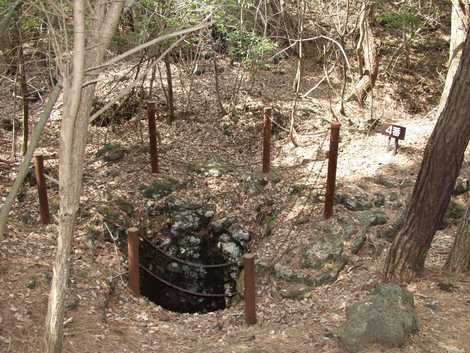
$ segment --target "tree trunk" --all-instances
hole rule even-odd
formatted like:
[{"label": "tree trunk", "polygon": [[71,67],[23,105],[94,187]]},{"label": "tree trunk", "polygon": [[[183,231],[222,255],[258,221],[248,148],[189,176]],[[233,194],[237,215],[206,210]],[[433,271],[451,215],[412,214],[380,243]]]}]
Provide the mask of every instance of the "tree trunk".
[{"label": "tree trunk", "polygon": [[28,96],[27,89],[27,81],[24,62],[23,41],[23,35],[21,25],[21,6],[18,10],[17,21],[16,26],[18,43],[17,56],[18,61],[17,70],[20,82],[20,88],[22,99],[23,114],[22,125],[23,131],[22,152],[22,156],[26,155],[28,145],[29,135],[29,106],[27,96]]},{"label": "tree trunk", "polygon": [[469,14],[470,6],[468,2],[464,5],[464,9],[460,6],[461,0],[452,0],[452,9],[451,32],[449,53],[448,70],[445,84],[441,98],[438,113],[439,115],[441,113],[446,103],[453,80],[461,59],[462,47],[465,40],[469,24]]},{"label": "tree trunk", "polygon": [[166,70],[167,86],[167,90],[168,94],[167,95],[169,111],[169,115],[167,121],[170,125],[175,120],[174,103],[173,85],[172,80],[172,74],[170,60],[168,56],[167,55],[164,59],[165,66]]},{"label": "tree trunk", "polygon": [[85,50],[87,41],[85,35],[85,13],[89,8],[85,6],[84,0],[75,0],[73,4],[74,22],[74,39],[72,72],[67,68],[63,68],[64,84],[65,88],[64,97],[64,109],[61,128],[61,137],[59,157],[59,193],[60,199],[58,247],[53,272],[53,278],[49,298],[44,343],[44,353],[61,353],[63,344],[63,323],[66,293],[69,279],[70,267],[70,257],[74,227],[78,210],[82,184],[83,162],[88,132],[89,117],[95,92],[95,83],[82,88],[85,79],[92,82],[97,78],[98,73],[92,70],[93,74],[84,75],[85,69],[98,66],[103,63],[105,51],[110,45],[112,36],[117,26],[125,2],[121,1],[113,2],[107,12],[99,2],[94,18],[95,26],[88,44],[97,43],[87,54]]},{"label": "tree trunk", "polygon": [[217,61],[217,53],[215,50],[215,44],[213,47],[213,66],[214,70],[215,82],[216,98],[219,109],[221,116],[223,116],[227,115],[227,113],[222,103],[222,99],[220,90],[219,79],[219,75]]},{"label": "tree trunk", "polygon": [[27,153],[24,157],[17,175],[5,201],[0,210],[0,241],[4,239],[8,217],[10,211],[14,200],[28,172],[29,166],[35,150],[47,121],[60,94],[61,90],[60,86],[55,86],[51,93],[38,122],[34,128],[31,138],[31,142],[28,147]]},{"label": "tree trunk", "polygon": [[450,272],[456,272],[461,273],[470,271],[470,205],[466,211],[465,217],[462,221],[458,230],[456,236],[454,243],[444,268]]},{"label": "tree trunk", "polygon": [[393,242],[387,256],[384,273],[385,279],[389,281],[408,281],[413,279],[423,271],[426,256],[437,228],[444,215],[463,161],[464,155],[470,136],[469,114],[467,105],[470,100],[470,36],[467,35],[462,55],[453,83],[450,88],[448,98],[443,106],[439,118],[426,147],[421,167],[412,195],[404,226]]},{"label": "tree trunk", "polygon": [[[443,95],[441,99],[441,104],[440,109],[442,109],[454,79],[461,57],[461,50],[468,30],[469,22],[469,11],[470,4],[467,2],[464,3],[457,0],[452,0],[452,17],[451,34],[449,56],[449,70],[447,74]],[[456,235],[452,248],[444,268],[448,271],[453,272],[463,272],[470,271],[470,206],[466,212],[465,216]],[[461,3],[464,7],[460,6]]]},{"label": "tree trunk", "polygon": [[374,23],[373,14],[373,9],[366,5],[361,11],[360,24],[359,22],[360,32],[360,37],[356,49],[356,54],[358,58],[360,78],[350,95],[347,97],[346,101],[350,101],[355,97],[356,97],[360,106],[363,106],[367,93],[371,91],[375,85],[378,74],[379,66],[379,60],[377,47],[374,34],[371,28],[371,23]]}]

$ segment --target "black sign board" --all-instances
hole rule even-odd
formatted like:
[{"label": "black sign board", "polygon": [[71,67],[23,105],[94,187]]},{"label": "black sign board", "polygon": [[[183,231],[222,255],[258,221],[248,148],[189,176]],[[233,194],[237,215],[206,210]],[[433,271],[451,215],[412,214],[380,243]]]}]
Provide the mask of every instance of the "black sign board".
[{"label": "black sign board", "polygon": [[397,125],[391,124],[385,131],[385,133],[390,137],[392,137],[399,140],[403,140],[405,139],[406,129],[405,127]]}]

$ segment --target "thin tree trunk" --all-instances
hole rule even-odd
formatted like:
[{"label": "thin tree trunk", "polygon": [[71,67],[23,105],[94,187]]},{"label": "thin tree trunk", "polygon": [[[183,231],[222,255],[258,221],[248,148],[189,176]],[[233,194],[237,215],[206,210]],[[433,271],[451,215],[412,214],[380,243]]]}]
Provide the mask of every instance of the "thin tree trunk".
[{"label": "thin tree trunk", "polygon": [[52,91],[36,126],[34,127],[31,138],[31,142],[21,164],[18,174],[0,211],[0,240],[4,239],[8,217],[10,211],[14,200],[27,174],[32,157],[38,143],[43,130],[57,100],[60,94],[61,90],[60,86],[56,85]]},{"label": "thin tree trunk", "polygon": [[59,231],[58,244],[54,268],[45,326],[44,353],[61,353],[63,345],[63,323],[66,293],[70,271],[70,257],[74,227],[79,206],[82,185],[83,163],[88,132],[89,117],[95,92],[95,83],[82,88],[85,79],[92,83],[97,78],[98,72],[94,71],[85,77],[84,73],[87,68],[96,67],[102,64],[105,52],[109,45],[123,9],[124,1],[113,2],[106,13],[102,10],[99,16],[95,16],[95,29],[90,39],[91,43],[98,43],[86,56],[85,15],[87,8],[83,0],[75,0],[73,4],[74,22],[74,38],[72,74],[65,68],[63,73],[65,86],[64,99],[64,110],[61,129],[61,140],[59,156],[59,195],[61,200],[59,215]]},{"label": "thin tree trunk", "polygon": [[[61,127],[61,136],[59,154],[59,194],[60,200],[58,246],[53,271],[53,276],[49,298],[44,341],[44,353],[62,353],[63,341],[63,321],[65,306],[66,290],[68,286],[70,266],[70,256],[72,245],[72,237],[79,203],[78,199],[81,191],[81,160],[84,156],[75,150],[85,145],[86,133],[79,118],[82,89],[84,77],[86,51],[85,22],[85,4],[83,0],[75,0],[73,4],[73,25],[74,35],[72,73],[64,69],[64,108]],[[89,119],[85,119],[86,124]]]},{"label": "thin tree trunk", "polygon": [[446,77],[445,85],[441,97],[438,113],[439,115],[441,113],[446,103],[453,81],[461,59],[462,47],[465,40],[469,24],[469,15],[470,5],[466,1],[465,8],[461,8],[459,0],[452,0],[451,34],[450,43],[449,54],[448,71]]},{"label": "thin tree trunk", "polygon": [[23,131],[22,152],[23,156],[26,154],[28,145],[29,133],[29,106],[27,96],[28,96],[27,89],[27,81],[24,62],[23,43],[23,36],[21,26],[21,8],[19,8],[18,11],[17,23],[16,24],[18,40],[18,74],[20,82],[20,88],[22,99],[23,114],[22,125]]},{"label": "thin tree trunk", "polygon": [[172,82],[172,73],[171,69],[170,60],[168,56],[164,58],[165,68],[166,68],[167,88],[168,96],[167,94],[168,101],[169,113],[168,120],[167,120],[170,125],[175,119],[174,104],[173,83]]},{"label": "thin tree trunk", "polygon": [[[469,16],[470,4],[467,2],[464,3],[457,0],[452,0],[452,16],[451,35],[449,55],[449,69],[447,75],[443,94],[441,98],[441,103],[439,111],[443,109],[457,70],[461,57],[461,50],[467,34],[469,23]],[[470,206],[466,212],[465,216],[456,235],[450,254],[444,267],[447,271],[454,272],[463,272],[470,271]]]},{"label": "thin tree trunk", "polygon": [[460,63],[448,96],[436,125],[426,147],[421,167],[412,195],[404,226],[393,242],[386,259],[384,274],[385,279],[389,281],[410,281],[423,272],[426,256],[437,228],[445,213],[458,175],[461,167],[470,136],[470,129],[468,109],[468,101],[470,101],[470,36],[467,35]]},{"label": "thin tree trunk", "polygon": [[223,116],[227,115],[227,113],[222,103],[222,101],[219,82],[217,59],[217,54],[215,50],[213,52],[213,64],[215,79],[216,100],[219,107],[220,113]]},{"label": "thin tree trunk", "polygon": [[461,273],[470,271],[470,207],[468,207],[464,218],[461,223],[454,242],[450,253],[444,268],[450,272],[454,272]]},{"label": "thin tree trunk", "polygon": [[373,16],[373,9],[367,5],[362,11],[360,22],[360,38],[356,50],[359,65],[360,77],[353,90],[346,100],[349,101],[354,97],[356,97],[360,106],[363,106],[364,101],[368,92],[369,92],[374,88],[376,79],[377,79],[379,67],[379,58],[374,34],[371,28],[371,23],[374,21]]}]

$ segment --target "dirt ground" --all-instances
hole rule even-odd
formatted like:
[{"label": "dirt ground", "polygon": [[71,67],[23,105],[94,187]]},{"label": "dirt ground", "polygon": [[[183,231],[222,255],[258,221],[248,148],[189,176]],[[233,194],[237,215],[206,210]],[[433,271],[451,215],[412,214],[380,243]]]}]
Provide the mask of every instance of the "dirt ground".
[{"label": "dirt ground", "polygon": [[[262,194],[251,195],[240,180],[261,168],[261,107],[270,103],[279,114],[275,118],[281,125],[288,120],[294,97],[290,90],[295,64],[283,62],[282,66],[260,73],[255,85],[245,84],[234,115],[222,117],[216,111],[214,86],[207,66],[206,78],[199,78],[193,88],[192,106],[188,108],[184,88],[176,83],[178,118],[171,127],[166,124],[162,115],[157,122],[161,140],[161,176],[150,174],[146,125],[138,119],[145,117],[144,105],[140,107],[131,121],[113,128],[92,127],[86,157],[83,193],[73,252],[71,280],[65,317],[64,353],[178,352],[191,353],[284,353],[345,352],[336,337],[336,330],[344,320],[346,306],[361,298],[380,281],[386,248],[379,247],[371,237],[358,255],[354,255],[334,283],[310,289],[308,295],[299,300],[282,298],[281,292],[292,285],[264,273],[257,277],[257,308],[258,324],[249,328],[244,324],[243,303],[236,303],[226,310],[205,314],[181,314],[169,312],[143,298],[136,298],[127,289],[126,266],[114,243],[99,238],[92,247],[89,243],[90,230],[102,227],[102,220],[96,210],[99,205],[111,205],[119,199],[125,199],[135,207],[137,215],[130,225],[137,225],[145,206],[140,187],[158,179],[170,177],[180,180],[191,180],[196,187],[179,192],[192,198],[216,203],[218,212],[229,213],[244,221],[246,228],[255,236],[251,246],[259,261],[268,262],[301,241],[322,217],[322,198],[313,203],[309,190],[316,190],[321,195],[326,173],[327,130],[330,120],[328,86],[324,83],[308,98],[299,100],[296,124],[299,146],[290,143],[282,127],[274,138],[273,171],[281,181],[268,183]],[[368,192],[397,193],[404,200],[411,192],[425,144],[435,123],[435,114],[410,114],[406,98],[398,99],[399,89],[380,80],[373,108],[359,109],[354,101],[347,104],[347,117],[342,119],[338,180],[339,190],[348,186],[359,186]],[[0,245],[0,353],[31,353],[40,351],[57,235],[58,188],[53,182],[48,182],[54,224],[45,227],[40,224],[35,186],[27,186],[12,212],[7,239]],[[394,349],[372,347],[365,352],[447,353],[470,352],[470,278],[466,275],[456,276],[441,272],[459,221],[452,221],[448,227],[437,234],[427,261],[425,275],[407,287],[415,296],[420,330],[405,347]],[[387,149],[387,138],[366,127],[372,112],[384,125],[393,122],[407,127],[407,134],[396,156]],[[46,156],[57,153],[60,103],[39,147]],[[267,200],[281,210],[270,237],[263,237],[260,212]],[[96,151],[106,143],[120,143],[126,150],[124,158],[116,163],[105,163],[96,157]],[[4,198],[16,172],[16,165],[10,168],[0,164],[0,197]],[[240,70],[225,63],[221,77],[221,92],[229,92]],[[225,166],[222,177],[202,176],[191,171],[215,162]],[[324,73],[313,64],[306,69],[305,87],[314,87]],[[0,159],[8,160],[10,155],[10,135],[0,129]],[[308,187],[298,198],[289,197],[291,186],[300,183]],[[46,162],[47,173],[57,179],[57,160],[51,159]],[[436,89],[425,100],[413,103],[428,106],[437,102]],[[336,215],[352,212],[338,204],[335,208]],[[392,221],[399,209],[389,209],[386,213]],[[452,285],[446,292],[439,283],[451,281]],[[302,216],[308,220],[299,226],[294,223]],[[470,171],[466,165],[461,175],[469,178]],[[33,112],[37,119],[39,104]],[[125,71],[123,67],[110,75]],[[164,110],[161,97],[159,109]]]}]

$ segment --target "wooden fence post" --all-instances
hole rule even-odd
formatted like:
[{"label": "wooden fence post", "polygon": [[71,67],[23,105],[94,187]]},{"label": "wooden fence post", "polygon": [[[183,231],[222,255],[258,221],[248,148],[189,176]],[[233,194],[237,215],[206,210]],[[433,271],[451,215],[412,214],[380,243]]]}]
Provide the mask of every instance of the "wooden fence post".
[{"label": "wooden fence post", "polygon": [[128,277],[128,285],[130,289],[136,296],[140,296],[140,272],[139,265],[140,267],[139,252],[139,232],[137,228],[129,228],[128,231]]},{"label": "wooden fence post", "polygon": [[264,108],[263,123],[263,173],[269,173],[271,169],[271,151],[272,129],[272,109],[273,108],[269,107]]},{"label": "wooden fence post", "polygon": [[255,262],[254,264],[255,255],[250,253],[243,255],[244,269],[244,290],[245,312],[245,320],[248,325],[253,325],[257,323],[256,314],[256,299],[255,276]]},{"label": "wooden fence post", "polygon": [[47,189],[44,172],[44,160],[42,155],[34,155],[34,162],[35,174],[37,185],[39,202],[40,210],[40,216],[42,224],[46,225],[50,224],[50,218],[48,198],[47,193]]},{"label": "wooden fence post", "polygon": [[156,102],[148,102],[148,122],[149,138],[149,142],[151,162],[151,167],[152,173],[159,173],[158,149],[157,142],[156,124],[155,120],[156,112]]},{"label": "wooden fence post", "polygon": [[339,135],[341,124],[338,122],[332,122],[331,125],[330,146],[329,151],[328,172],[327,179],[324,214],[324,218],[329,219],[333,214],[333,207],[335,191],[337,164],[338,153]]}]

